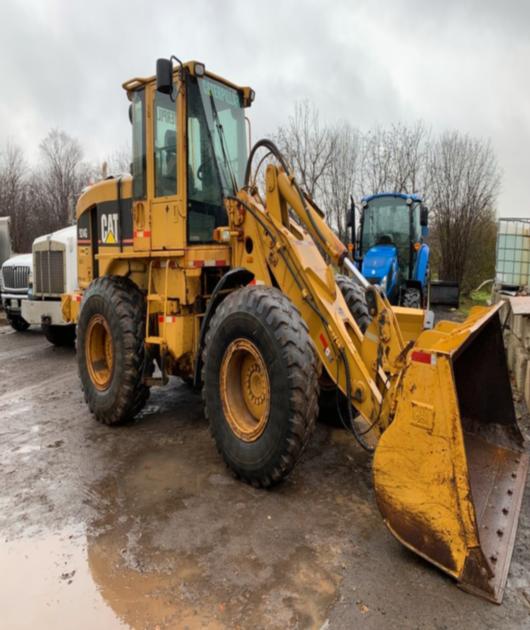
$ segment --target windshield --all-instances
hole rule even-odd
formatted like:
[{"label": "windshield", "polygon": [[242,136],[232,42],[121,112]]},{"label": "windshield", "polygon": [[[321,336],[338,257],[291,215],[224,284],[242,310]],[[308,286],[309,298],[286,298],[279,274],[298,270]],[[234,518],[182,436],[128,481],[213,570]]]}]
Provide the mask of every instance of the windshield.
[{"label": "windshield", "polygon": [[404,245],[408,248],[410,240],[410,223],[409,206],[401,199],[392,198],[390,199],[381,198],[372,200],[365,208],[363,212],[362,250],[366,251],[371,247],[377,244],[393,244],[399,247]]},{"label": "windshield", "polygon": [[[203,77],[199,82],[201,97],[208,125],[221,178],[221,181],[225,194],[233,194],[242,186],[247,159],[247,145],[244,110],[242,104],[242,95],[236,90],[208,77]],[[232,183],[233,179],[236,190],[234,192]]]},{"label": "windshield", "polygon": [[[400,267],[405,268],[408,264],[410,251],[411,237],[414,241],[416,234],[411,235],[410,212],[410,206],[406,204],[404,199],[392,197],[374,199],[368,203],[363,212],[362,236],[361,247],[364,253],[377,244],[393,244],[397,247]],[[418,215],[418,228],[419,226],[419,203],[412,211],[414,215]]]},{"label": "windshield", "polygon": [[188,202],[188,242],[212,242],[214,228],[228,225],[228,219],[224,205],[224,197],[235,193],[243,184],[247,155],[246,129],[240,94],[234,89],[206,77],[200,79],[187,75],[187,143],[188,165],[187,190]]}]

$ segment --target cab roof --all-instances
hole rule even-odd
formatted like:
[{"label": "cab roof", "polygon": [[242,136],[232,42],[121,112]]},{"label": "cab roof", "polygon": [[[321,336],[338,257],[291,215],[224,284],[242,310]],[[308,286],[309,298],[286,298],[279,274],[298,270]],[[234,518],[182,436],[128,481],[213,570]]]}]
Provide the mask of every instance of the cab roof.
[{"label": "cab roof", "polygon": [[363,196],[361,200],[364,203],[368,203],[375,199],[387,197],[402,198],[400,199],[406,200],[410,199],[414,202],[423,202],[421,195],[415,194],[411,194],[392,192],[382,192],[380,193],[376,193],[371,195]]},{"label": "cab roof", "polygon": [[[206,70],[204,64],[195,60],[182,63],[182,67],[187,69],[195,77],[195,69],[196,65],[204,67],[204,75],[221,82],[228,86],[240,91],[249,92],[252,90],[247,86],[240,86],[220,76]],[[122,85],[123,89],[129,93],[146,85],[156,81],[156,75],[152,75],[148,77],[134,77],[126,81]],[[176,66],[173,73],[175,77],[179,70],[179,66]]]}]

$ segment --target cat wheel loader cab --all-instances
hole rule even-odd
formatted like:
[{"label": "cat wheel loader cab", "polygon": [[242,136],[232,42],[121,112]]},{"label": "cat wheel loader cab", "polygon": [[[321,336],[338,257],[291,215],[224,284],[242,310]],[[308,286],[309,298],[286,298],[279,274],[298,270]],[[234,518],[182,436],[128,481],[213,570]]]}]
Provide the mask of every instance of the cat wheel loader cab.
[{"label": "cat wheel loader cab", "polygon": [[380,286],[392,304],[416,308],[427,307],[429,299],[429,246],[422,240],[427,233],[428,214],[420,196],[400,193],[379,193],[362,198],[361,229],[357,257],[363,274],[371,284],[376,284]]},{"label": "cat wheel loader cab", "polygon": [[300,187],[274,143],[262,139],[248,153],[245,116],[255,94],[209,72],[202,63],[158,60],[156,77],[132,79],[123,84],[129,98],[133,140],[132,176],[109,178],[86,189],[77,206],[79,290],[62,298],[64,319],[77,322],[78,367],[85,398],[96,420],[113,426],[136,416],[147,400],[151,385],[164,385],[171,374],[202,388],[205,412],[215,444],[231,471],[256,487],[269,487],[287,477],[309,441],[323,397],[335,396],[344,421],[361,447],[374,451],[374,485],[378,504],[389,528],[400,541],[458,579],[467,588],[500,602],[512,551],[528,461],[515,420],[497,309],[478,309],[462,324],[442,322],[429,331],[425,311],[391,306],[383,290],[365,280],[316,205]]}]

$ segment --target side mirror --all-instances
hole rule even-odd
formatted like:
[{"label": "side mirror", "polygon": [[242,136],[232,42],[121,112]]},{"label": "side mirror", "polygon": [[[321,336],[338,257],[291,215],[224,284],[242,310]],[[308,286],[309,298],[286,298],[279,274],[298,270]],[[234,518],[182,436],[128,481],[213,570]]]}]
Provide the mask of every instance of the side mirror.
[{"label": "side mirror", "polygon": [[428,209],[427,207],[422,205],[420,209],[420,224],[423,228],[428,226]]},{"label": "side mirror", "polygon": [[159,58],[156,63],[156,90],[165,94],[171,94],[173,90],[173,65],[171,59]]}]

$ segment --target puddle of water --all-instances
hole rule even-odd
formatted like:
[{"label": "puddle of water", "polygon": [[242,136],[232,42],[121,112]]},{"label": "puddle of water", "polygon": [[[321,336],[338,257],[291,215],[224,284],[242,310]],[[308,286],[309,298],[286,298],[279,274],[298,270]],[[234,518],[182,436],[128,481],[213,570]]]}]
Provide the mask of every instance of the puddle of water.
[{"label": "puddle of water", "polygon": [[1,621],[2,627],[12,630],[35,628],[75,628],[79,630],[126,628],[106,604],[100,594],[88,570],[85,540],[81,531],[65,530],[57,533],[5,542],[0,546],[0,565],[3,577],[0,598]]}]

